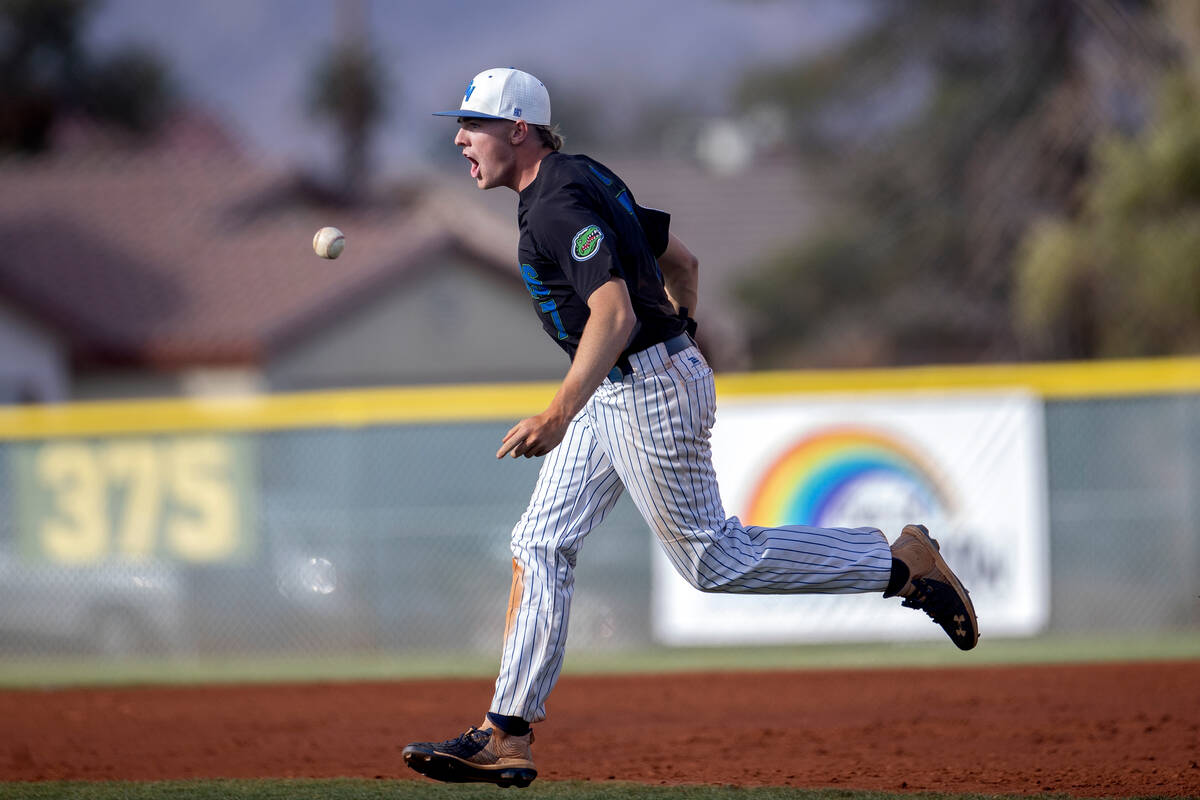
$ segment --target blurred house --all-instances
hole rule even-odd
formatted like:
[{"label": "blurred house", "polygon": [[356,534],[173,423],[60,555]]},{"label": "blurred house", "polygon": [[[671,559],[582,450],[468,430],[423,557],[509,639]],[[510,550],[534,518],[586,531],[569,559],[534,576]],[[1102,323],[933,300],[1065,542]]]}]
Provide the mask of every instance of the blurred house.
[{"label": "blurred house", "polygon": [[[566,357],[540,330],[516,266],[515,195],[506,191],[478,192],[463,172],[397,182],[355,207],[340,207],[319,184],[266,167],[243,155],[205,118],[185,115],[153,147],[133,150],[66,126],[54,157],[0,162],[0,402],[48,402],[77,399],[296,390],[409,383],[557,379],[566,371]],[[735,176],[709,174],[689,164],[613,163],[645,204],[672,210],[675,229],[702,260],[701,339],[715,366],[729,369],[747,366],[743,327],[726,293],[729,280],[746,264],[795,237],[805,213],[792,168],[761,165]],[[334,262],[312,254],[311,235],[322,225],[335,225],[347,233],[347,252]]]}]

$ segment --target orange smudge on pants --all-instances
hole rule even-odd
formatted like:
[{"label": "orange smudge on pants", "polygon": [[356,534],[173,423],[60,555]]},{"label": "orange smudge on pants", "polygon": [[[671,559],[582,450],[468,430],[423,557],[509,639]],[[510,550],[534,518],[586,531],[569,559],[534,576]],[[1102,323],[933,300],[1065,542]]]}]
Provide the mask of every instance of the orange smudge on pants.
[{"label": "orange smudge on pants", "polygon": [[517,610],[520,604],[523,593],[523,568],[515,558],[512,562],[513,570],[512,582],[506,615],[504,634],[504,639],[507,640],[515,620]]}]

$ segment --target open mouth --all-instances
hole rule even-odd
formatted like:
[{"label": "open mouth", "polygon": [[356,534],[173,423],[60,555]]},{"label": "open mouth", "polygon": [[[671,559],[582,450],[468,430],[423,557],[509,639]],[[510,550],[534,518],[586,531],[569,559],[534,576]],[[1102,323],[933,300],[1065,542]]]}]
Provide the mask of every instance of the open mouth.
[{"label": "open mouth", "polygon": [[471,165],[470,169],[470,173],[472,178],[478,178],[479,174],[479,162],[469,156],[466,156]]}]

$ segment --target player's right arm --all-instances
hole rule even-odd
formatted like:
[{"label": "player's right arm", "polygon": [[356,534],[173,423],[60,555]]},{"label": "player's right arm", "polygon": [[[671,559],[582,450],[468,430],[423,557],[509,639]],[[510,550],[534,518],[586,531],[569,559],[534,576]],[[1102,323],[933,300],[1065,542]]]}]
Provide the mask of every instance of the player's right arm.
[{"label": "player's right arm", "polygon": [[513,458],[543,456],[560,443],[570,422],[583,407],[607,375],[632,336],[637,320],[624,279],[613,277],[594,291],[587,299],[590,315],[583,329],[578,348],[568,372],[546,411],[538,415],[521,420],[507,433],[497,454],[498,459],[510,454]]},{"label": "player's right arm", "polygon": [[698,297],[698,260],[676,235],[670,233],[666,249],[658,258],[658,263],[663,276],[664,284],[669,299],[678,311],[685,310],[689,316],[694,316]]}]

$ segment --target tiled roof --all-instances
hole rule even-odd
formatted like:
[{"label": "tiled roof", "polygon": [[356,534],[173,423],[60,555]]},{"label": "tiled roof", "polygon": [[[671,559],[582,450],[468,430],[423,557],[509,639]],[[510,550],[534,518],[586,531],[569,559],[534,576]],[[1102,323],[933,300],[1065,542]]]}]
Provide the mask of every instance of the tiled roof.
[{"label": "tiled roof", "polygon": [[[512,270],[514,291],[520,291],[515,269],[515,235],[472,208],[448,200],[433,186],[405,186],[361,208],[338,208],[323,201],[319,190],[304,181],[237,159],[155,152],[148,154],[0,162],[0,292],[58,330],[68,342],[76,359],[148,364],[256,362],[285,340],[395,279],[432,251],[456,249],[470,253],[485,269]],[[311,252],[312,234],[323,225],[337,225],[347,234],[347,251],[337,262],[320,259]],[[488,247],[488,224],[493,225],[500,247]]]},{"label": "tiled roof", "polygon": [[[0,293],[61,333],[76,360],[149,365],[257,363],[296,337],[309,333],[405,275],[414,265],[438,253],[460,252],[482,268],[506,274],[517,292],[515,195],[505,190],[479,192],[468,178],[448,171],[395,186],[358,207],[337,207],[314,183],[240,157],[234,147],[205,131],[181,140],[186,144],[142,151],[67,149],[66,154],[45,159],[0,161]],[[744,323],[730,296],[731,285],[749,264],[796,239],[812,214],[792,165],[765,162],[734,176],[712,175],[685,161],[609,161],[642,203],[672,212],[674,230],[701,259],[700,338],[714,364],[726,369],[747,367]],[[319,259],[311,251],[311,236],[322,225],[337,225],[347,234],[347,252],[335,262]]]}]

